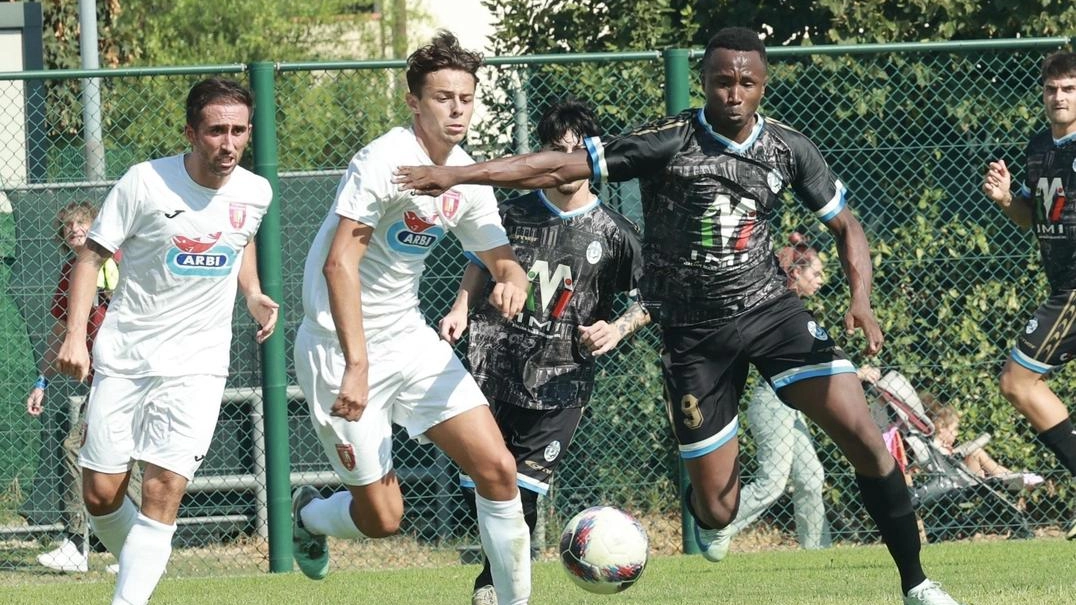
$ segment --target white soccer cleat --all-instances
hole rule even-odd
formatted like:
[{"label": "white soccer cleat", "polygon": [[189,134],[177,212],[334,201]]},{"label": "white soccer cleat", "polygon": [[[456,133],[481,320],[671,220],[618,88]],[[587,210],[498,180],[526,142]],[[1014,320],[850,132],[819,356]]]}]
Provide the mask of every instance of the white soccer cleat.
[{"label": "white soccer cleat", "polygon": [[88,572],[88,556],[71,539],[65,538],[56,549],[42,554],[37,557],[37,561],[43,566],[54,570],[66,572]]},{"label": "white soccer cleat", "polygon": [[904,605],[962,605],[945,592],[938,583],[932,581],[927,579],[917,586],[909,590],[903,601]]},{"label": "white soccer cleat", "polygon": [[699,545],[704,558],[711,562],[719,562],[728,556],[733,535],[723,530],[709,529],[703,529],[696,522],[695,527],[696,539]]},{"label": "white soccer cleat", "polygon": [[486,585],[476,588],[472,596],[472,605],[497,605],[498,602],[494,587],[491,585]]}]

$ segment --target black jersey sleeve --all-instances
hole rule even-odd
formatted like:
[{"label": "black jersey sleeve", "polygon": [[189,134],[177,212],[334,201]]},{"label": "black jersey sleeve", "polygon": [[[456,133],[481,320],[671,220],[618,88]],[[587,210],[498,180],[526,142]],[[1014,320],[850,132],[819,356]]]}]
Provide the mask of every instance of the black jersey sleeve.
[{"label": "black jersey sleeve", "polygon": [[635,224],[625,217],[617,213],[609,213],[619,229],[621,234],[617,268],[617,280],[616,284],[618,291],[631,292],[637,289],[643,274],[643,262],[640,230]]},{"label": "black jersey sleeve", "polygon": [[780,129],[782,136],[788,145],[792,158],[793,173],[791,187],[801,202],[818,217],[820,221],[825,222],[837,215],[846,205],[846,191],[844,185],[835,176],[816,145],[801,133],[781,125]]},{"label": "black jersey sleeve", "polygon": [[1033,137],[1024,148],[1022,160],[1022,165],[1024,173],[1022,181],[1019,182],[1020,186],[1015,193],[1012,193],[1013,196],[1023,198],[1024,203],[1030,203],[1033,196],[1034,187],[1031,182],[1032,177],[1028,168],[1029,164],[1029,159],[1032,154],[1032,150],[1035,145],[1035,137]]},{"label": "black jersey sleeve", "polygon": [[598,185],[608,182],[624,181],[654,173],[664,168],[683,146],[685,137],[690,135],[690,119],[685,113],[648,124],[627,133],[605,140],[598,137],[589,137],[584,141],[588,154],[588,160],[591,170],[591,181]]}]

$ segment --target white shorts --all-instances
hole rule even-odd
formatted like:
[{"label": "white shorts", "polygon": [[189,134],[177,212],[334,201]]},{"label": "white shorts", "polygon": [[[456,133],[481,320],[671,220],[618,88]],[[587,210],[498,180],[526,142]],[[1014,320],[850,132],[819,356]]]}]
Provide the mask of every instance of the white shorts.
[{"label": "white shorts", "polygon": [[209,448],[218,418],[226,380],[223,376],[201,375],[173,377],[147,377],[131,378],[108,376],[96,373],[85,412],[83,444],[79,456],[80,466],[99,472],[112,474],[127,472],[132,459],[150,463],[190,479],[202,463]]},{"label": "white shorts", "polygon": [[296,378],[309,406],[311,420],[331,464],[343,483],[356,486],[366,485],[379,480],[392,470],[392,423],[402,426],[411,438],[423,440],[422,436],[428,429],[464,412],[487,403],[480,389],[446,342],[442,341],[432,329],[423,324],[389,334],[379,334],[367,342],[369,361],[368,377],[369,387],[368,404],[360,418],[353,422],[330,415],[344,373],[344,358],[336,335],[304,322],[297,331],[294,349]]}]

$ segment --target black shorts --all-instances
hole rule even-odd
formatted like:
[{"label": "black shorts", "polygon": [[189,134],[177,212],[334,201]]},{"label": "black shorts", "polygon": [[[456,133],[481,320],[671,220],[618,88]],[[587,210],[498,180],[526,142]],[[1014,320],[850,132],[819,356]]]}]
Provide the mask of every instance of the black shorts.
[{"label": "black shorts", "polygon": [[1076,353],[1076,291],[1053,293],[1043,305],[1038,308],[1021,333],[1017,336],[1017,341],[1011,352],[1011,356],[1014,361],[1034,372],[1044,374],[1056,367],[1070,361]]},{"label": "black shorts", "polygon": [[[548,492],[551,476],[563,457],[572,440],[580,422],[584,408],[574,407],[555,409],[531,409],[496,401],[491,408],[507,445],[517,464],[517,483],[519,487],[543,495]],[[468,476],[460,474],[460,482],[463,487],[474,487],[474,482]]]},{"label": "black shorts", "polygon": [[854,366],[793,293],[787,293],[716,326],[672,327],[663,330],[665,352],[662,357],[669,415],[678,442],[681,457],[687,459],[703,456],[736,437],[739,400],[744,390],[750,364],[754,365],[776,390],[800,380],[857,371]]}]

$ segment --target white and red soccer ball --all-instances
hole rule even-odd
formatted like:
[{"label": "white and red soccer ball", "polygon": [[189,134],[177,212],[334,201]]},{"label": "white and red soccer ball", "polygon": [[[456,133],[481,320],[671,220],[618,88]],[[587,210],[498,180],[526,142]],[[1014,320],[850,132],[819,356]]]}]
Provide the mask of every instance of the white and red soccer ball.
[{"label": "white and red soccer ball", "polygon": [[590,592],[601,594],[610,594],[626,590],[638,580],[646,565],[648,554],[648,538],[640,523],[630,515],[614,507],[602,506],[589,508],[574,516],[565,527],[560,540],[560,557],[567,574],[577,585]]}]

